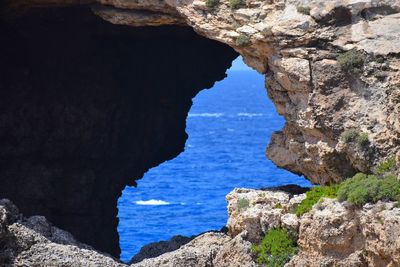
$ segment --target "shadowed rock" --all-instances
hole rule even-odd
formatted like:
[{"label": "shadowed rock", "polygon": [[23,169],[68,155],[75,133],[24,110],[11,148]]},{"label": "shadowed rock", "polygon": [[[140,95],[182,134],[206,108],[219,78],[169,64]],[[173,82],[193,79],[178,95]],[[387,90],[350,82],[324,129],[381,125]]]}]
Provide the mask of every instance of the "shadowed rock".
[{"label": "shadowed rock", "polygon": [[135,28],[109,24],[94,14],[85,6],[77,8],[53,8],[35,9],[21,16],[9,17],[0,21],[0,47],[2,54],[0,65],[0,196],[12,199],[26,216],[41,214],[58,226],[71,232],[79,240],[115,256],[120,253],[117,230],[117,200],[125,186],[134,184],[148,169],[176,156],[183,151],[187,135],[185,131],[186,117],[192,103],[192,98],[202,89],[211,87],[215,81],[223,79],[226,71],[237,54],[227,46],[201,37],[186,27]]}]

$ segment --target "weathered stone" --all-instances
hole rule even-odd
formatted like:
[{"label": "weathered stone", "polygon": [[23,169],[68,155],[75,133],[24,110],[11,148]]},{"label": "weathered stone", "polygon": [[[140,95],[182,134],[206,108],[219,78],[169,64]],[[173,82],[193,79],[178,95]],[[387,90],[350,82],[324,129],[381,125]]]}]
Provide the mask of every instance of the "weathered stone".
[{"label": "weathered stone", "polygon": [[[40,267],[45,266],[105,266],[118,267],[127,266],[107,255],[101,254],[89,246],[79,242],[69,233],[55,227],[42,216],[34,216],[27,218],[23,218],[16,207],[9,200],[3,199],[0,202],[0,265],[5,267],[24,266]],[[6,219],[3,218],[6,213]]]},{"label": "weathered stone", "polygon": [[130,263],[137,263],[145,259],[154,258],[161,255],[178,249],[182,246],[190,242],[193,238],[182,236],[175,236],[171,238],[171,240],[152,243],[144,246],[140,249],[139,253],[134,256],[131,260]]},{"label": "weathered stone", "polygon": [[324,199],[324,201],[318,204],[308,213],[303,216],[300,221],[299,239],[298,242],[300,250],[299,254],[292,259],[288,266],[309,266],[313,267],[332,266],[400,266],[400,208],[394,208],[393,203],[386,203],[380,202],[376,204],[367,204],[361,210],[345,203],[340,203],[336,200],[328,199]]}]

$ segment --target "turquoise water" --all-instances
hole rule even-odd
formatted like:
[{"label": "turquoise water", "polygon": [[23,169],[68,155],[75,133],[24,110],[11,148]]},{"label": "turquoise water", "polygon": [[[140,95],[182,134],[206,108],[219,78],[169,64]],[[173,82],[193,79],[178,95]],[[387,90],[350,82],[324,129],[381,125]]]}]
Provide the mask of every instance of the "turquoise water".
[{"label": "turquoise water", "polygon": [[225,80],[216,83],[212,89],[202,91],[195,97],[193,106],[188,116],[186,132],[190,135],[184,152],[176,158],[150,170],[138,184],[137,188],[127,187],[118,203],[120,223],[118,228],[122,252],[121,259],[127,261],[145,244],[168,239],[177,234],[190,236],[210,230],[218,230],[227,223],[227,216],[225,196],[235,187],[257,188],[289,184],[297,184],[303,186],[310,186],[309,182],[303,178],[278,168],[265,157],[265,149],[273,132],[282,128],[284,124],[283,118],[277,115],[275,108],[267,96],[264,86],[264,77],[252,70],[245,67],[239,58],[228,72],[228,76]]}]

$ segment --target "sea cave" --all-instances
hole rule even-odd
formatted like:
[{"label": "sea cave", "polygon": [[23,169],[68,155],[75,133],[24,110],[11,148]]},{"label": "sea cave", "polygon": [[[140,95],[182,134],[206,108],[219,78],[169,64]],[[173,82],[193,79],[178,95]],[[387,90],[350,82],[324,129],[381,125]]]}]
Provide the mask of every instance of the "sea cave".
[{"label": "sea cave", "polygon": [[[399,44],[393,41],[400,38],[399,4],[388,1],[335,2],[298,0],[292,1],[198,0],[194,1],[124,0],[4,0],[0,5],[0,266],[127,266],[144,267],[163,266],[184,267],[189,266],[250,267],[279,262],[279,266],[399,266],[400,182],[400,113]],[[242,74],[234,72],[235,64],[242,59],[252,69],[250,83]],[[129,262],[132,256],[146,243],[166,239],[181,233],[192,237],[147,246]],[[275,234],[289,246],[277,254],[265,248],[278,243]],[[195,204],[199,215],[181,207]],[[164,211],[153,209],[148,205],[167,207]],[[129,242],[133,234],[140,235],[137,242]],[[218,203],[218,210],[209,207],[209,202]],[[233,90],[249,86],[259,90]],[[284,184],[295,184],[307,187],[287,186],[275,187]],[[210,168],[195,160],[211,163]],[[176,226],[163,229],[163,223]]]}]

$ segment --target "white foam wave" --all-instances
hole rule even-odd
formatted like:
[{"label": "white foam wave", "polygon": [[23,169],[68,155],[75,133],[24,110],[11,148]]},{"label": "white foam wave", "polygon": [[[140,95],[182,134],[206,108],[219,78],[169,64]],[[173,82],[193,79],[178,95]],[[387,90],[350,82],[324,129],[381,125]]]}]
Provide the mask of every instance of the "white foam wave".
[{"label": "white foam wave", "polygon": [[223,113],[189,113],[188,117],[216,117],[216,118],[220,117],[224,115]]},{"label": "white foam wave", "polygon": [[154,206],[163,205],[170,205],[171,203],[161,200],[158,200],[153,199],[145,201],[142,200],[134,202],[138,205],[150,205]]},{"label": "white foam wave", "polygon": [[239,113],[236,115],[244,117],[257,117],[262,116],[265,114],[259,113]]}]

